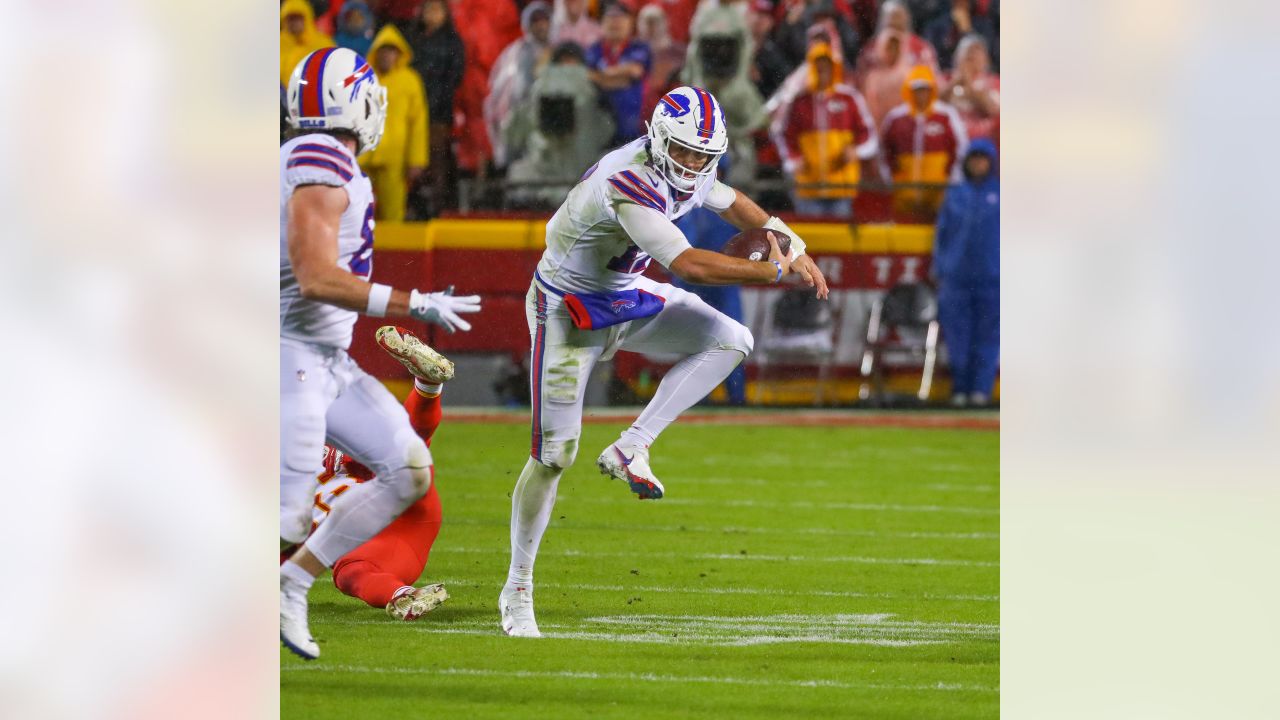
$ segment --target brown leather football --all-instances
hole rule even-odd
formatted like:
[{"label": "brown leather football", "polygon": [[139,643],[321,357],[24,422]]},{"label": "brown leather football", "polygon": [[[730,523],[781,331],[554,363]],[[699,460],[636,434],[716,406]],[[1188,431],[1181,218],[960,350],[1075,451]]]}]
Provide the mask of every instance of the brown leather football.
[{"label": "brown leather football", "polygon": [[783,255],[788,254],[790,248],[791,238],[784,233],[764,228],[754,228],[745,230],[734,236],[720,249],[723,254],[754,261],[764,261],[769,259],[770,247],[766,236],[768,232],[773,232]]}]

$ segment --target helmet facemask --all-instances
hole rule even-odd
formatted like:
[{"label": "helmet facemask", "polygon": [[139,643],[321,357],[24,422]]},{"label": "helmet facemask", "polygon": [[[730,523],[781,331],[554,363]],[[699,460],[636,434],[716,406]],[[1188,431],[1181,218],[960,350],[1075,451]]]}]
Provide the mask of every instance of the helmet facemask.
[{"label": "helmet facemask", "polygon": [[[655,166],[676,190],[687,193],[694,192],[709,178],[713,178],[720,158],[724,153],[723,149],[717,152],[687,144],[670,135],[668,129],[660,124],[648,124],[649,144],[649,152]],[[673,148],[679,148],[678,152],[681,156],[693,153],[707,158],[701,168],[696,170],[673,157],[671,152]]]},{"label": "helmet facemask", "polygon": [[380,142],[385,126],[387,102],[387,91],[385,86],[375,81],[368,90],[364,99],[364,118],[356,122],[357,134],[360,140],[360,145],[356,154],[373,151]]}]

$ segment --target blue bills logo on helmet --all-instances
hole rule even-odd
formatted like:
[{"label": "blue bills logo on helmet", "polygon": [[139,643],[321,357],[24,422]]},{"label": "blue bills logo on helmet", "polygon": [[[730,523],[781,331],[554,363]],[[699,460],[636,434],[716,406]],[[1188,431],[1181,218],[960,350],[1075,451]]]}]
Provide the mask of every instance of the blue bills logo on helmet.
[{"label": "blue bills logo on helmet", "polygon": [[685,95],[673,92],[665,95],[661,101],[664,106],[666,114],[670,117],[676,118],[681,117],[687,114],[691,111],[691,100]]}]

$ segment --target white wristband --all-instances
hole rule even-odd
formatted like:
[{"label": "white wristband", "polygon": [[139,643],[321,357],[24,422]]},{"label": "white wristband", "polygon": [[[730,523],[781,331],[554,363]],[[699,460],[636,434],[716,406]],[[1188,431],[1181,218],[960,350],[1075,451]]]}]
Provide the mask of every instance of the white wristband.
[{"label": "white wristband", "polygon": [[387,284],[371,284],[368,298],[368,302],[365,314],[372,317],[385,317],[392,292],[392,287]]},{"label": "white wristband", "polygon": [[792,239],[791,248],[794,252],[791,256],[792,260],[801,256],[806,252],[806,245],[796,232],[789,228],[786,223],[776,216],[771,216],[768,220],[762,227],[787,234]]}]

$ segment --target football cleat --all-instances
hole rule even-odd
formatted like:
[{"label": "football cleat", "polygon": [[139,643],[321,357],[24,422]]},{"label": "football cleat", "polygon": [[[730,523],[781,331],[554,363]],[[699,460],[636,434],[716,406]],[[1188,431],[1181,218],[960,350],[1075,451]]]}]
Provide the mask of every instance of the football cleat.
[{"label": "football cleat", "polygon": [[499,598],[499,606],[501,617],[501,627],[505,634],[514,637],[528,637],[537,638],[542,636],[538,628],[534,614],[532,593],[531,589],[524,587],[504,588]]},{"label": "football cleat", "polygon": [[320,649],[310,633],[307,618],[308,613],[307,596],[308,589],[282,575],[280,582],[280,633],[282,644],[291,651],[305,660],[313,660],[319,657]]},{"label": "football cleat", "polygon": [[454,378],[455,364],[424,343],[411,332],[403,327],[387,325],[379,328],[375,334],[377,345],[402,363],[413,376],[431,384],[440,384]]},{"label": "football cleat", "polygon": [[661,499],[664,495],[664,487],[654,475],[649,466],[647,448],[632,446],[623,447],[615,443],[606,448],[597,459],[597,465],[602,473],[627,483],[631,490],[640,499]]},{"label": "football cleat", "polygon": [[442,604],[449,596],[442,584],[432,584],[419,588],[405,586],[396,591],[386,607],[387,614],[396,619],[406,621],[413,621]]}]

